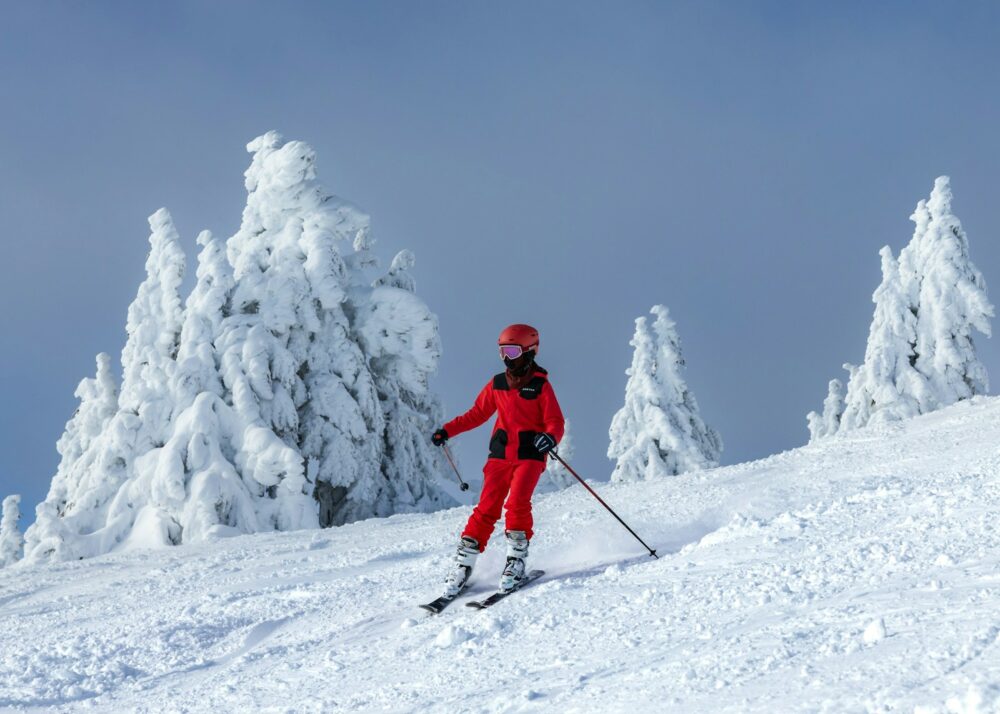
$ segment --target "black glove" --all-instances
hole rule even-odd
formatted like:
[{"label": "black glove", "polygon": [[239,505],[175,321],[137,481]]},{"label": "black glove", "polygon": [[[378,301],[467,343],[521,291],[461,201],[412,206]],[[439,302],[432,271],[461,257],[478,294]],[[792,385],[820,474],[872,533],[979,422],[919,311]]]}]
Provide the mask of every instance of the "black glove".
[{"label": "black glove", "polygon": [[444,445],[448,441],[449,437],[448,433],[442,428],[434,432],[431,438],[432,444],[439,447]]},{"label": "black glove", "polygon": [[545,454],[556,446],[556,440],[552,435],[545,433],[540,433],[535,438],[533,444],[537,451],[542,454]]}]

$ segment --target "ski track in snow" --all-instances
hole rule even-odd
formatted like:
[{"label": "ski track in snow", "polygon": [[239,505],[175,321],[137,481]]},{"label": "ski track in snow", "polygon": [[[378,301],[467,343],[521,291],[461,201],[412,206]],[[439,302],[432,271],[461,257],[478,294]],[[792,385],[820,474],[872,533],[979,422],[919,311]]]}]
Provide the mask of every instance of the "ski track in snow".
[{"label": "ski track in snow", "polygon": [[530,567],[546,569],[546,577],[488,611],[472,611],[463,604],[495,589],[503,553],[496,537],[478,564],[471,588],[442,615],[431,616],[416,607],[436,596],[467,508],[363,522],[329,530],[247,536],[158,551],[131,551],[78,562],[4,569],[0,583],[0,708],[19,710],[152,711],[566,711],[920,711],[1000,712],[1000,398],[979,398],[925,417],[826,441],[755,462],[641,484],[598,485],[600,493],[662,556],[654,561],[581,487],[538,497]]}]

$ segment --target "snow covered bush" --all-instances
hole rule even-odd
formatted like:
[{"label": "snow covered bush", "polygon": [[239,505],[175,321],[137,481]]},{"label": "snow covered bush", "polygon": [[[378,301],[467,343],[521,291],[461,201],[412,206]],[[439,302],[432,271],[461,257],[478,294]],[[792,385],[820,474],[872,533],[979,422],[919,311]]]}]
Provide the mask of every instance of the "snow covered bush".
[{"label": "snow covered bush", "polygon": [[185,260],[169,214],[163,208],[150,217],[151,235],[146,278],[128,312],[128,340],[121,356],[124,373],[120,395],[105,354],[98,358],[98,378],[84,381],[77,392],[82,402],[60,442],[61,464],[26,540],[31,559],[82,558],[124,547],[147,547],[193,542],[228,534],[308,528],[403,511],[428,511],[453,504],[436,482],[442,466],[425,436],[441,419],[440,403],[428,388],[428,377],[436,370],[441,351],[436,317],[414,293],[413,254],[402,250],[385,276],[373,281],[365,272],[376,265],[367,215],[326,191],[316,180],[315,154],[309,146],[270,132],[247,145],[253,159],[245,175],[247,201],[239,230],[224,244],[206,231],[199,235],[197,283],[182,307],[180,292]]},{"label": "snow covered bush", "polygon": [[23,539],[18,527],[20,516],[19,506],[20,500],[20,495],[9,495],[2,502],[2,518],[0,518],[0,567],[4,567],[12,564],[20,559],[22,554]]},{"label": "snow covered bush", "polygon": [[655,319],[650,326],[646,317],[639,317],[631,344],[634,348],[632,366],[627,370],[628,378],[624,406],[615,415],[611,423],[608,456],[616,461],[612,481],[632,481],[656,478],[717,466],[722,449],[722,442],[718,432],[705,424],[700,415],[697,403],[682,377],[684,362],[675,325],[665,306],[657,305],[650,310]]},{"label": "snow covered bush", "polygon": [[844,410],[844,402],[843,385],[840,380],[834,379],[829,382],[828,389],[828,395],[824,402],[823,413],[810,412],[807,417],[810,433],[810,441],[814,441],[836,433],[840,426]]},{"label": "snow covered bush", "polygon": [[[874,423],[896,421],[932,411],[988,391],[988,378],[984,365],[978,360],[972,335],[973,329],[990,336],[993,308],[987,297],[984,278],[971,261],[967,236],[951,209],[952,194],[948,177],[938,177],[928,201],[921,200],[911,218],[915,224],[914,236],[896,261],[888,245],[881,250],[882,281],[873,295],[875,307],[863,364],[858,367],[849,367],[850,377],[838,431],[848,431]],[[811,439],[832,434],[825,407],[822,420],[812,412],[809,416]]]}]

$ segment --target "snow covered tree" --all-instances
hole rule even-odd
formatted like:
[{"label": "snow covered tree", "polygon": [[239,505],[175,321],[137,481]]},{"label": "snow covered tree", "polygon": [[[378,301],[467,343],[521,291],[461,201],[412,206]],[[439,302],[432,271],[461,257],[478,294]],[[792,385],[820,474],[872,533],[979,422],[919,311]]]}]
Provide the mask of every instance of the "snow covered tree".
[{"label": "snow covered tree", "polygon": [[79,406],[72,417],[66,425],[64,433],[57,443],[57,450],[62,458],[53,485],[57,482],[66,480],[72,472],[88,471],[92,465],[88,460],[80,461],[91,454],[91,445],[106,431],[108,423],[117,412],[119,389],[111,368],[111,357],[104,352],[96,356],[96,377],[82,380],[75,391],[75,395],[80,401]]},{"label": "snow covered tree", "polygon": [[245,436],[243,425],[224,399],[214,338],[229,313],[234,281],[223,243],[204,230],[196,239],[202,249],[198,257],[198,281],[186,301],[174,375],[171,384],[174,415],[171,421],[171,433],[165,444],[137,457],[132,478],[121,488],[112,505],[110,520],[128,531],[121,536],[129,546],[153,547],[199,541],[220,535],[261,531],[253,493],[233,463]]},{"label": "snow covered tree", "polygon": [[[228,242],[237,281],[234,303],[238,311],[259,304],[269,333],[281,336],[282,343],[259,347],[271,354],[272,375],[280,377],[256,392],[257,402],[266,402],[269,387],[277,406],[263,421],[301,453],[319,505],[321,525],[337,525],[361,518],[411,510],[431,510],[452,504],[433,479],[441,471],[440,456],[427,445],[427,425],[441,421],[440,404],[428,390],[427,377],[436,370],[440,354],[437,320],[424,303],[413,294],[412,254],[405,250],[396,257],[388,274],[370,287],[363,271],[374,266],[368,217],[351,205],[327,193],[315,179],[314,152],[302,142],[285,143],[273,132],[250,144],[255,158],[247,176],[250,193],[241,231]],[[232,369],[234,344],[224,335],[223,370],[228,383],[238,387],[249,370]],[[247,340],[261,318],[239,319],[235,315],[226,324],[240,330],[249,329]],[[239,412],[243,404],[234,388],[234,405]],[[258,295],[262,280],[267,293]],[[273,370],[275,363],[289,368]]]},{"label": "snow covered tree", "polygon": [[11,565],[22,557],[23,539],[18,527],[20,516],[19,506],[20,500],[20,495],[9,495],[2,502],[2,518],[0,518],[0,567]]},{"label": "snow covered tree", "polygon": [[916,307],[916,368],[927,380],[930,393],[921,411],[930,411],[988,391],[988,377],[985,367],[977,357],[972,335],[974,329],[987,336],[991,334],[990,318],[994,315],[993,307],[987,298],[985,280],[970,258],[968,239],[958,219],[951,211],[952,195],[949,177],[944,176],[937,178],[929,200],[920,202],[911,218],[915,224],[914,237],[899,258],[904,289]]},{"label": "snow covered tree", "polygon": [[276,527],[287,528],[298,519],[303,525],[316,519],[310,498],[318,481],[329,487],[320,491],[335,522],[374,514],[380,491],[383,440],[371,437],[384,431],[384,419],[374,382],[361,349],[352,338],[352,328],[344,307],[353,279],[344,256],[365,257],[370,219],[351,205],[327,193],[315,179],[315,152],[303,142],[286,142],[272,131],[249,144],[254,159],[246,174],[248,199],[241,228],[227,243],[236,282],[232,316],[224,322],[220,339],[223,377],[237,412],[248,423],[265,427],[304,459],[305,471],[275,473],[261,485],[287,506],[275,509]]},{"label": "snow covered tree", "polygon": [[96,377],[82,380],[74,394],[81,402],[56,446],[61,459],[45,500],[36,509],[36,520],[25,534],[25,557],[30,560],[54,559],[64,560],[97,554],[79,539],[80,534],[95,532],[103,523],[107,505],[126,478],[127,460],[131,452],[138,419],[134,414],[118,412],[118,384],[111,370],[111,357],[103,353],[98,355]]},{"label": "snow covered tree", "polygon": [[807,417],[810,433],[810,442],[835,434],[839,429],[845,406],[843,388],[841,380],[834,379],[829,382],[828,389],[828,395],[824,402],[824,406],[822,414],[815,412],[810,412]]},{"label": "snow covered tree", "polygon": [[173,384],[173,404],[176,415],[189,407],[200,393],[206,391],[222,396],[223,389],[214,342],[224,319],[231,314],[231,302],[234,283],[232,268],[227,260],[224,243],[213,237],[209,231],[202,231],[196,240],[202,249],[198,256],[197,283],[186,301],[178,349],[177,364]]},{"label": "snow covered tree", "polygon": [[[76,473],[71,486],[77,496],[60,515],[58,507],[55,515],[62,520],[54,529],[66,552],[59,553],[59,546],[49,556],[59,558],[86,557],[110,551],[126,538],[135,521],[137,504],[126,496],[128,481],[136,477],[142,456],[163,445],[169,435],[173,403],[172,383],[175,372],[183,314],[180,290],[185,268],[185,257],[169,212],[162,208],[149,217],[150,249],[145,266],[146,276],[128,310],[126,343],[122,352],[123,381],[118,398],[118,409],[89,449],[88,461]],[[52,513],[47,509],[44,518],[39,513],[39,520],[50,524]]]},{"label": "snow covered tree", "polygon": [[401,251],[393,260],[388,274],[376,280],[372,289],[366,294],[353,293],[352,302],[358,340],[363,349],[372,373],[384,415],[383,449],[381,456],[381,493],[375,496],[375,514],[382,515],[394,512],[435,510],[456,504],[440,487],[438,480],[444,468],[439,450],[431,446],[427,437],[428,430],[443,421],[443,410],[439,401],[429,390],[428,381],[437,368],[441,353],[437,319],[425,303],[414,294],[415,281],[409,271],[416,262],[411,251]]},{"label": "snow covered tree", "polygon": [[[36,509],[36,522],[26,535],[28,558],[61,560],[85,557],[107,552],[120,544],[135,521],[134,503],[124,496],[129,479],[135,477],[139,457],[163,445],[169,434],[173,402],[172,386],[183,316],[179,289],[184,276],[185,258],[169,213],[162,208],[149,217],[151,247],[146,262],[146,277],[128,310],[127,339],[121,356],[124,375],[120,393],[114,381],[106,355],[98,356],[98,380],[82,382],[78,392],[82,404],[60,443],[63,458],[45,501]],[[77,438],[78,420],[87,436],[86,446]]]},{"label": "snow covered tree", "polygon": [[650,309],[655,321],[650,325],[645,317],[637,318],[634,336],[630,344],[635,348],[625,395],[625,404],[613,418],[610,429],[609,458],[616,460],[612,481],[634,481],[672,475],[716,466],[722,450],[720,434],[703,422],[695,399],[682,378],[684,362],[675,326],[665,306],[657,305]]},{"label": "snow covered tree", "polygon": [[917,321],[916,307],[903,287],[898,264],[889,247],[885,245],[880,252],[882,263],[882,282],[873,295],[875,310],[870,329],[864,362],[853,373],[849,384],[841,428],[848,431],[874,422],[894,421],[911,417],[921,413],[921,405],[927,401],[927,380],[914,368]]},{"label": "snow covered tree", "polygon": [[[545,471],[539,481],[536,491],[541,493],[552,492],[564,489],[576,483],[576,480],[558,460],[550,457],[547,463]],[[571,433],[571,422],[567,419],[565,423],[565,431],[562,439],[558,445],[557,450],[559,456],[568,462],[572,461],[574,453],[573,439]]]},{"label": "snow covered tree", "polygon": [[[921,200],[911,218],[915,224],[914,236],[896,261],[888,245],[881,250],[882,282],[872,297],[876,306],[870,329],[864,363],[851,371],[840,431],[847,431],[875,423],[899,420],[929,412],[988,391],[987,371],[976,355],[972,334],[973,328],[989,336],[993,308],[987,299],[984,279],[969,257],[968,239],[951,210],[952,195],[948,177],[937,178],[929,200]],[[810,415],[811,434],[818,422]]]},{"label": "snow covered tree", "polygon": [[185,258],[169,212],[162,208],[149,217],[151,247],[146,263],[146,279],[140,286],[137,296],[128,309],[127,340],[122,353],[123,379],[119,403],[120,408],[138,415],[139,425],[135,445],[136,454],[141,454],[163,443],[167,436],[173,407],[171,384],[175,369],[183,318],[180,288],[184,276]]}]

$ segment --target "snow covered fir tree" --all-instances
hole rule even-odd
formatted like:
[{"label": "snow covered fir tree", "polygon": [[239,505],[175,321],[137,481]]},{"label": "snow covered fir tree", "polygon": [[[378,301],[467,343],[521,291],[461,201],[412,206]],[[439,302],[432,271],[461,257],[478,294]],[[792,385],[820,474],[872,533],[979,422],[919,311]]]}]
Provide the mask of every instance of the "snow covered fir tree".
[{"label": "snow covered fir tree", "polygon": [[702,420],[696,400],[683,379],[684,360],[676,327],[665,305],[656,305],[651,309],[652,323],[644,316],[637,318],[635,333],[630,343],[634,350],[625,393],[625,404],[615,415],[611,423],[608,457],[616,461],[612,477],[617,482],[653,479],[717,466],[722,450],[721,435]]},{"label": "snow covered fir tree", "polygon": [[844,389],[843,384],[840,380],[834,379],[829,382],[828,389],[828,395],[824,402],[823,413],[810,412],[807,417],[811,440],[819,439],[834,433],[839,429],[844,409]]},{"label": "snow covered fir tree", "polygon": [[6,567],[21,559],[23,546],[23,538],[19,530],[20,510],[20,495],[9,495],[2,501],[2,512],[0,512],[0,567]]},{"label": "snow covered fir tree", "polygon": [[951,209],[952,193],[948,176],[938,177],[928,200],[920,200],[911,218],[916,226],[911,240],[896,259],[888,246],[881,248],[882,281],[873,295],[875,306],[863,363],[859,366],[845,365],[850,377],[842,404],[834,393],[834,379],[821,416],[814,412],[807,415],[811,441],[873,424],[896,421],[933,411],[988,391],[988,373],[976,354],[973,330],[990,337],[994,309],[988,299],[984,278],[971,260],[967,235]]},{"label": "snow covered fir tree", "polygon": [[337,525],[367,517],[438,509],[454,503],[437,482],[444,464],[425,438],[429,425],[441,422],[442,406],[427,386],[442,353],[436,317],[415,293],[412,252],[400,251],[385,275],[377,275],[368,215],[326,191],[316,179],[315,153],[308,145],[270,132],[249,143],[252,162],[245,175],[247,201],[239,230],[224,243],[205,230],[198,237],[197,283],[184,301],[180,293],[186,260],[169,212],[162,208],[151,216],[146,277],[129,309],[120,388],[107,354],[98,355],[96,377],[83,380],[75,393],[80,403],[58,444],[61,460],[47,496],[25,536],[25,556],[32,560],[85,558],[129,546],[159,546],[200,541],[225,535]]}]

